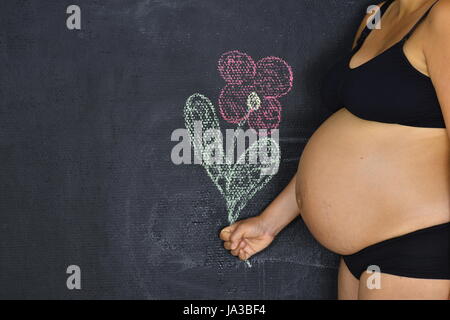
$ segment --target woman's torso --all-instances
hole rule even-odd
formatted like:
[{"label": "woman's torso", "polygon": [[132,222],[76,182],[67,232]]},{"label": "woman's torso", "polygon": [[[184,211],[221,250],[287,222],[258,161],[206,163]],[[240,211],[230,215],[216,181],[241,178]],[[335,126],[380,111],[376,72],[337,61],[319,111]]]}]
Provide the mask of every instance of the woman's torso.
[{"label": "woman's torso", "polygon": [[[421,90],[415,99],[409,100],[414,113],[404,114],[410,116],[411,126],[406,120],[401,124],[395,123],[401,113],[392,113],[390,122],[389,110],[400,107],[391,102],[399,96],[393,96],[385,102],[392,105],[387,109],[381,99],[374,99],[385,112],[386,123],[378,119],[373,101],[367,102],[371,109],[365,109],[360,95],[355,98],[350,89],[368,76],[366,88],[379,91],[381,96],[391,97],[392,84],[384,87],[370,82],[370,75],[378,72],[377,80],[383,79],[383,73],[377,70],[385,68],[400,52],[389,50],[374,60],[353,70],[346,70],[343,88],[344,99],[356,115],[343,108],[335,113],[314,133],[304,150],[300,161],[297,182],[297,197],[304,221],[319,242],[329,249],[341,254],[351,254],[374,243],[432,225],[450,221],[450,172],[449,168],[450,150],[448,135],[443,125],[442,115],[436,112],[436,96],[425,83],[432,87],[431,81],[407,64],[401,66],[406,74],[401,95],[407,93],[409,84],[411,92]],[[402,69],[395,70],[394,66],[391,76],[398,76]],[[417,99],[423,96],[423,101],[417,105]],[[371,120],[363,119],[364,114],[368,116]],[[401,105],[407,111],[408,105]],[[365,95],[369,100],[371,95]]]},{"label": "woman's torso", "polygon": [[425,227],[449,221],[450,214],[449,163],[449,140],[445,130],[433,128],[417,128],[393,124],[387,124],[363,120],[353,115],[345,109],[341,109],[323,123],[310,139],[302,154],[299,166],[297,182],[297,194],[303,219],[318,241],[331,250],[341,254],[353,253],[371,244]]}]

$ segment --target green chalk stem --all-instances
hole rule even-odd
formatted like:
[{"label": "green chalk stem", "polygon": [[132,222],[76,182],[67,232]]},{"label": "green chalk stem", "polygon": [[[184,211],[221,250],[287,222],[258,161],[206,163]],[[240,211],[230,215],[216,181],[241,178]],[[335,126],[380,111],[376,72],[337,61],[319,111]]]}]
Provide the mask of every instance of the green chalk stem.
[{"label": "green chalk stem", "polygon": [[[251,198],[270,181],[273,176],[272,174],[263,174],[263,171],[274,167],[278,168],[281,158],[279,145],[274,139],[267,137],[262,137],[256,141],[240,155],[235,164],[226,164],[224,158],[223,141],[218,147],[216,139],[204,139],[205,134],[214,130],[220,131],[220,124],[213,104],[206,96],[196,93],[188,98],[184,110],[185,125],[188,131],[196,154],[202,158],[201,163],[209,176],[224,198],[226,203],[229,224],[233,224],[238,219],[241,212]],[[271,152],[271,156],[269,161],[259,162],[252,158],[255,154],[260,155],[263,149],[267,151],[270,146]],[[243,121],[237,126],[241,129],[245,121]],[[246,265],[251,267],[251,263],[246,259]],[[223,159],[222,163],[217,163],[216,159]],[[201,123],[201,128],[196,127],[197,123]]]}]

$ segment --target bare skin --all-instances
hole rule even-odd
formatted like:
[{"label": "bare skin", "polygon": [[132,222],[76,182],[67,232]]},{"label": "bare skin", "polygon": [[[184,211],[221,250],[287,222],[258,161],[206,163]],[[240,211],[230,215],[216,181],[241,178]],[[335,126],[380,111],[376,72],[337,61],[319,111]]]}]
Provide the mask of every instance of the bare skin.
[{"label": "bare skin", "polygon": [[[239,221],[221,231],[220,237],[224,242],[224,247],[234,255],[244,260],[266,248],[280,231],[301,213],[302,218],[315,238],[328,249],[342,255],[351,254],[378,242],[431,226],[450,221],[450,129],[414,127],[363,120],[342,108],[323,123],[310,139],[302,154],[297,173],[280,195],[257,217]],[[438,95],[447,128],[450,128],[450,0],[440,0],[405,45],[404,52],[413,67],[431,79]],[[448,299],[450,295],[450,280],[417,279],[381,274],[382,289],[368,290],[366,283],[368,274],[363,274],[360,280],[355,278],[341,260],[338,280],[339,286],[338,299]],[[361,48],[350,61],[350,68],[356,68],[372,59],[399,41],[436,0],[396,0],[382,18],[382,29],[372,31]],[[365,18],[355,40],[364,26]]]}]

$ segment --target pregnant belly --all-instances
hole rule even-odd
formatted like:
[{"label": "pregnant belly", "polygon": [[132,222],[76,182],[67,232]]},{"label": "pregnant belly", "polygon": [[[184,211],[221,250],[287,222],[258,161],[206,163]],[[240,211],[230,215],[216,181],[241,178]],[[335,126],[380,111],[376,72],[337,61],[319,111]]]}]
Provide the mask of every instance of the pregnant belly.
[{"label": "pregnant belly", "polygon": [[435,128],[420,128],[368,121],[356,117],[345,109],[341,109],[323,123],[310,139],[301,156],[296,185],[297,198],[303,219],[316,239],[327,248],[340,254],[350,254],[377,242],[433,225],[450,221],[449,140],[445,129]]}]

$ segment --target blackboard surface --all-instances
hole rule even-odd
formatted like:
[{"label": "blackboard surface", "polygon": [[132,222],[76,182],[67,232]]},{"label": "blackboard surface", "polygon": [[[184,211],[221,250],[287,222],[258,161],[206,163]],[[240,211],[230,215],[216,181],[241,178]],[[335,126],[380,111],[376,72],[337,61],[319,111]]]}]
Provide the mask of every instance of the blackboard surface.
[{"label": "blackboard surface", "polygon": [[[173,131],[184,127],[183,110],[187,98],[198,91],[216,102],[224,83],[217,71],[217,61],[222,53],[232,50],[244,51],[256,60],[269,56],[281,57],[291,65],[294,77],[292,91],[284,97],[280,135],[282,159],[278,174],[248,202],[240,218],[258,215],[283,188],[295,172],[301,152],[309,136],[328,115],[320,98],[319,80],[337,56],[348,50],[368,1],[334,0],[233,0],[97,0],[53,1],[1,0],[0,7],[0,225],[0,298],[111,299],[330,299],[336,298],[337,256],[320,247],[299,218],[282,231],[270,247],[251,259],[251,267],[233,257],[223,248],[217,232],[228,224],[224,199],[200,165],[173,165],[170,156],[175,143],[170,138]],[[66,269],[70,264],[81,267],[82,290],[68,290]],[[81,30],[68,30],[66,8],[74,3],[81,8]]]}]

